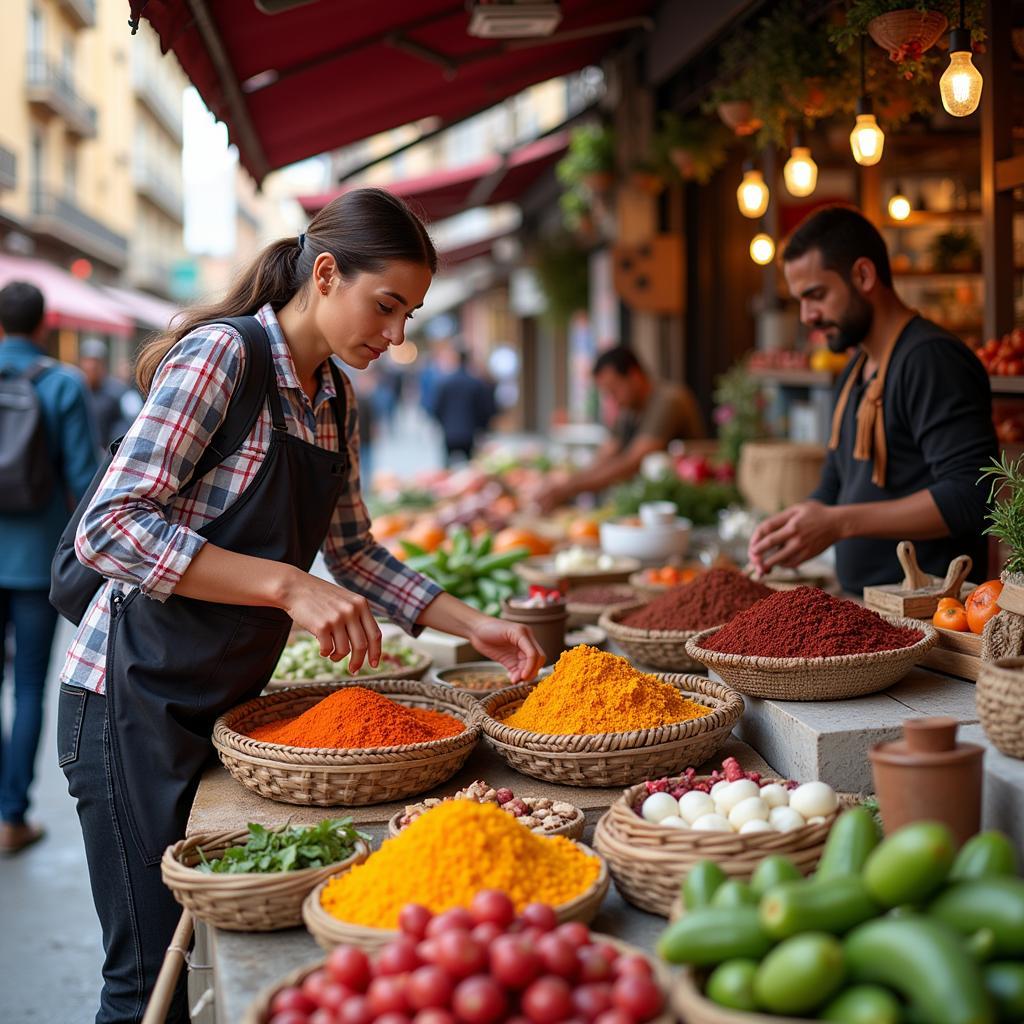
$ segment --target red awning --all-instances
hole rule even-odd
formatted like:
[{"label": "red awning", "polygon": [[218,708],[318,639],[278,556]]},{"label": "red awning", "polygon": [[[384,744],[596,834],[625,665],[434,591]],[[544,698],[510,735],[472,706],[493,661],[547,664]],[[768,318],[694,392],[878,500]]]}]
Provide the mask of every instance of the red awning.
[{"label": "red awning", "polygon": [[468,36],[469,13],[463,0],[403,0],[398,4],[373,0],[318,0],[266,16],[248,0],[130,0],[132,15],[148,17],[158,33],[164,50],[172,50],[209,108],[224,121],[246,167],[260,181],[270,170],[428,116],[449,123],[491,106],[531,85],[596,63],[629,32],[647,22],[655,0],[561,0],[562,21],[552,36],[538,39],[490,40]]},{"label": "red awning", "polygon": [[[541,175],[559,159],[568,146],[568,132],[561,132],[525,145],[503,157],[498,155],[458,167],[435,172],[388,184],[388,190],[414,203],[431,220],[440,220],[473,207],[515,201],[535,183]],[[359,185],[353,184],[327,193],[299,197],[299,202],[311,217],[332,199]]]},{"label": "red awning", "polygon": [[146,293],[126,288],[110,286],[101,286],[103,292],[139,327],[143,329],[163,331],[168,328],[171,320],[181,311],[181,307]]},{"label": "red awning", "polygon": [[485,256],[491,253],[495,245],[500,239],[509,237],[512,232],[504,231],[500,233],[494,234],[439,251],[440,270],[444,271],[471,260]]},{"label": "red awning", "polygon": [[57,266],[40,260],[0,254],[0,287],[16,280],[26,281],[36,285],[44,295],[46,312],[45,321],[49,327],[95,332],[128,337],[133,333],[133,323],[123,312],[120,306],[97,289]]}]

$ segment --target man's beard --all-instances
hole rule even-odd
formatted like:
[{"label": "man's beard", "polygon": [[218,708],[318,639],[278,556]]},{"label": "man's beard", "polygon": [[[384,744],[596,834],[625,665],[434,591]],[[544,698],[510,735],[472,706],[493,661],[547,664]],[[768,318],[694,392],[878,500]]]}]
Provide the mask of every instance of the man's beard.
[{"label": "man's beard", "polygon": [[873,324],[873,307],[851,288],[849,305],[841,318],[837,321],[817,325],[825,330],[836,328],[836,334],[826,334],[826,344],[833,353],[842,353],[855,346],[861,344],[870,331]]}]

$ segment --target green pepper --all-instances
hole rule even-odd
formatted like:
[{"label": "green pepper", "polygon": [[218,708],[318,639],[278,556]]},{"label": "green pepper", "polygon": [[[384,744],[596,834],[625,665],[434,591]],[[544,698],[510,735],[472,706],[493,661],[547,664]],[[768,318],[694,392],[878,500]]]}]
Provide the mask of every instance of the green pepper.
[{"label": "green pepper", "polygon": [[488,556],[477,563],[476,568],[478,575],[490,575],[497,569],[508,569],[530,555],[528,548],[520,547],[504,552]]}]

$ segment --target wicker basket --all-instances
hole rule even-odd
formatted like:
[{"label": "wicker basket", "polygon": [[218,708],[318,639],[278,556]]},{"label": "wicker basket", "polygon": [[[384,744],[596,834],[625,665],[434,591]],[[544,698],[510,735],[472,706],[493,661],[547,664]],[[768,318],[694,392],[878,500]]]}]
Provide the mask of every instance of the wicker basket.
[{"label": "wicker basket", "polygon": [[[398,933],[394,930],[370,927],[343,922],[326,911],[321,904],[321,895],[326,884],[326,880],[309,893],[302,905],[302,918],[312,936],[321,947],[328,951],[341,944],[355,945],[369,952],[375,951],[394,939]],[[597,879],[584,893],[555,909],[560,922],[577,921],[588,923],[596,916],[612,881],[604,859],[598,858],[601,862],[600,873]],[[591,848],[578,844],[588,855],[599,857]]]},{"label": "wicker basket", "polygon": [[730,688],[696,675],[659,675],[661,679],[677,687],[687,697],[715,710],[708,716],[640,731],[600,734],[549,735],[513,728],[502,721],[526,699],[534,684],[522,684],[491,695],[477,705],[477,719],[495,750],[516,770],[546,782],[587,787],[625,785],[670,774],[690,764],[700,764],[713,756],[724,744],[743,711],[743,699]]},{"label": "wicker basket", "polygon": [[643,601],[620,607],[610,608],[600,617],[599,624],[633,662],[670,672],[700,672],[704,667],[687,654],[686,644],[698,631],[643,629],[622,624],[621,619],[626,615],[644,606],[649,602]]},{"label": "wicker basket", "polygon": [[701,976],[685,967],[675,973],[671,989],[671,1002],[677,1018],[689,1024],[806,1024],[807,1018],[786,1018],[772,1015],[742,1012],[724,1007],[704,997],[700,985]]},{"label": "wicker basket", "polygon": [[[823,823],[787,832],[735,833],[672,829],[648,822],[633,811],[632,804],[643,793],[643,785],[637,785],[626,790],[600,819],[595,831],[594,846],[607,861],[618,890],[628,901],[645,910],[667,917],[684,877],[697,862],[707,859],[715,860],[729,877],[748,880],[762,859],[773,854],[786,855],[805,875],[815,867],[837,813]],[[841,804],[855,803],[855,797],[842,797]]]},{"label": "wicker basket", "polygon": [[916,630],[923,634],[921,640],[907,647],[881,652],[826,657],[778,658],[730,654],[707,649],[703,644],[722,627],[716,627],[698,634],[687,642],[687,652],[737,690],[754,697],[779,700],[827,701],[854,698],[884,690],[904,677],[938,641],[938,633],[933,626],[921,620],[882,616],[890,624]]},{"label": "wicker basket", "polygon": [[827,450],[821,445],[783,441],[750,441],[743,445],[737,472],[737,486],[745,501],[756,510],[771,515],[807,498],[819,483],[821,469]]},{"label": "wicker basket", "polygon": [[[341,805],[356,806],[384,803],[423,793],[448,780],[461,768],[476,745],[480,731],[473,714],[475,699],[450,687],[414,680],[366,679],[346,683],[291,688],[247,702],[219,717],[213,729],[213,742],[224,765],[236,779],[263,797],[288,803],[325,806]],[[293,747],[257,741],[244,733],[257,726],[299,715],[328,695],[345,686],[359,686],[384,695],[405,705],[443,711],[466,722],[466,730],[453,736],[411,745],[347,750]]]},{"label": "wicker basket", "polygon": [[200,861],[199,847],[209,859],[219,856],[230,847],[244,843],[249,834],[247,829],[215,833],[197,834],[170,846],[165,850],[161,863],[162,879],[177,901],[198,919],[222,929],[233,931],[270,931],[297,926],[302,923],[302,902],[311,890],[327,879],[366,859],[370,848],[360,839],[355,852],[348,859],[324,867],[285,872],[233,874],[208,874],[194,869]]},{"label": "wicker basket", "polygon": [[433,664],[433,659],[424,652],[417,651],[417,660],[412,664],[402,669],[388,669],[387,674],[364,676],[334,675],[326,675],[304,680],[271,679],[264,689],[264,693],[271,693],[288,688],[311,685],[328,684],[335,686],[352,683],[359,684],[379,678],[410,680],[418,680],[424,677]]},{"label": "wicker basket", "polygon": [[946,29],[948,24],[946,16],[935,10],[916,10],[907,8],[879,15],[869,21],[867,27],[868,33],[874,42],[891,54],[912,41],[920,44],[922,53],[928,50],[936,44]]},{"label": "wicker basket", "polygon": [[1024,657],[1003,658],[992,662],[982,662],[976,685],[976,703],[979,719],[986,734],[996,748],[1007,756],[1020,759],[1024,758]]},{"label": "wicker basket", "polygon": [[[562,826],[554,830],[544,831],[539,827],[532,829],[536,834],[548,837],[561,835],[577,841],[582,839],[586,825],[584,812],[579,807],[574,807],[574,814],[571,820]],[[388,820],[389,836],[393,837],[398,835],[401,830],[400,822],[405,811],[399,811]],[[529,806],[539,798],[527,796],[520,798]]]},{"label": "wicker basket", "polygon": [[585,625],[596,625],[602,614],[610,608],[614,608],[635,603],[637,599],[637,595],[632,585],[620,584],[612,584],[617,589],[621,589],[621,600],[617,599],[610,603],[600,604],[594,604],[573,599],[571,590],[567,596],[567,610],[569,614],[568,629],[572,629]]}]

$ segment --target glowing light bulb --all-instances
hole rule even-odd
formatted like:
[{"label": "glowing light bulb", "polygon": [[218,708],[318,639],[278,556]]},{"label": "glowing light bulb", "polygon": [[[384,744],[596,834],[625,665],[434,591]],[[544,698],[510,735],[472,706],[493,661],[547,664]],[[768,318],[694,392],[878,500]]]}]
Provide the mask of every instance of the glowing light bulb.
[{"label": "glowing light bulb", "polygon": [[884,133],[878,125],[875,115],[870,112],[856,114],[856,122],[850,136],[851,149],[856,162],[863,166],[871,166],[877,164],[882,156],[885,139]]},{"label": "glowing light bulb", "polygon": [[763,266],[771,263],[775,255],[775,244],[773,239],[768,234],[761,232],[754,236],[751,241],[749,250],[751,259],[757,264]]},{"label": "glowing light bulb", "polygon": [[811,195],[816,188],[818,169],[808,147],[795,144],[784,167],[783,174],[787,189],[794,197],[806,197]]},{"label": "glowing light bulb", "polygon": [[762,171],[749,168],[744,171],[744,176],[737,190],[737,199],[740,212],[745,216],[752,219],[760,218],[765,212],[768,206],[770,196],[768,187],[764,181]]},{"label": "glowing light bulb", "polygon": [[983,83],[982,75],[973,64],[970,50],[951,50],[949,65],[940,78],[940,96],[945,110],[953,116],[964,117],[973,113],[979,107]]},{"label": "glowing light bulb", "polygon": [[907,197],[898,192],[889,199],[888,206],[888,213],[891,219],[898,221],[903,221],[907,219],[911,212],[911,205]]}]

